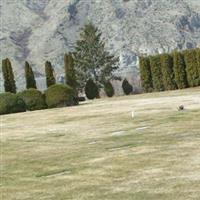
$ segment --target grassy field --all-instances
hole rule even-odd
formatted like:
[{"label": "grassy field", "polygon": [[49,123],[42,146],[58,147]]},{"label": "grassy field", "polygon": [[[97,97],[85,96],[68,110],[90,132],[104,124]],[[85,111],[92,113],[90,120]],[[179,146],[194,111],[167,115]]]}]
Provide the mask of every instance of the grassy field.
[{"label": "grassy field", "polygon": [[[200,199],[200,88],[149,94],[102,99],[86,102],[79,106],[7,115],[1,117],[1,174],[0,191],[2,200],[111,200],[183,200]],[[182,104],[186,107],[185,111],[177,111],[177,107]],[[134,109],[135,117],[131,119],[131,113]]]}]

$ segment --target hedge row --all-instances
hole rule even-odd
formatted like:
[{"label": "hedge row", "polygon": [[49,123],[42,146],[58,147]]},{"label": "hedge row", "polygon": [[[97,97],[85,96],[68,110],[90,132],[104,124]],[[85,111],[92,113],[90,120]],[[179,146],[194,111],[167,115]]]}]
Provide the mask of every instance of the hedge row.
[{"label": "hedge row", "polygon": [[179,89],[183,89],[183,88],[199,86],[200,84],[200,49],[199,48],[195,49],[186,50],[181,52],[173,52],[170,54],[164,53],[166,54],[161,54],[153,56],[144,57],[140,57],[140,73],[142,86],[144,91],[146,92],[159,91]]},{"label": "hedge row", "polygon": [[50,86],[44,93],[44,94],[36,89],[32,88],[23,91],[16,94],[8,92],[2,93],[0,95],[0,114],[7,114],[21,112],[29,111],[38,110],[49,108],[53,108],[60,107],[76,105],[78,104],[78,101],[74,94],[73,89],[66,85],[57,84]]}]

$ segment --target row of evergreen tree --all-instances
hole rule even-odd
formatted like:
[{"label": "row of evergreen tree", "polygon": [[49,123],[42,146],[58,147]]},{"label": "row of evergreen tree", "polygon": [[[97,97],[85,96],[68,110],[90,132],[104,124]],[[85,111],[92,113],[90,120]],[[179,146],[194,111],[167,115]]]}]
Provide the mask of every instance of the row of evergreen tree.
[{"label": "row of evergreen tree", "polygon": [[[5,92],[17,93],[16,92],[16,85],[13,71],[11,63],[9,59],[7,58],[2,60],[2,70],[4,81],[4,86]],[[74,62],[71,53],[67,54],[65,54],[64,59],[65,72],[65,76],[66,84],[70,86],[75,90],[76,88],[76,81],[74,67]],[[33,88],[37,89],[37,87],[35,77],[32,68],[28,62],[26,60],[24,70],[25,70],[26,88],[27,89]],[[46,84],[47,88],[51,86],[52,85],[56,84],[56,80],[54,74],[54,70],[51,63],[52,62],[46,61],[45,64]]]},{"label": "row of evergreen tree", "polygon": [[183,88],[199,86],[200,84],[200,48],[195,48],[197,49],[192,49],[186,50],[179,52],[175,51],[171,53],[166,53],[153,56],[140,57],[139,59],[140,69],[140,73],[141,81],[144,92],[162,91],[167,90],[183,89]]}]

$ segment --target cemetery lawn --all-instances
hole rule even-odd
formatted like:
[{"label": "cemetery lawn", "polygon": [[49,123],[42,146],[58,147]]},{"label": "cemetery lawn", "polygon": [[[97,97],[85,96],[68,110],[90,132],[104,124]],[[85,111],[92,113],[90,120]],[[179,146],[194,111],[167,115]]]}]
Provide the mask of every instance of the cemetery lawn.
[{"label": "cemetery lawn", "polygon": [[[84,102],[79,106],[38,111],[14,114],[1,116],[1,135],[0,139],[1,155],[0,200],[7,200],[133,200],[200,200],[200,88],[198,88],[166,92],[107,98]],[[176,110],[179,105],[184,105],[185,111]],[[131,111],[135,111],[135,117],[131,118]]]}]

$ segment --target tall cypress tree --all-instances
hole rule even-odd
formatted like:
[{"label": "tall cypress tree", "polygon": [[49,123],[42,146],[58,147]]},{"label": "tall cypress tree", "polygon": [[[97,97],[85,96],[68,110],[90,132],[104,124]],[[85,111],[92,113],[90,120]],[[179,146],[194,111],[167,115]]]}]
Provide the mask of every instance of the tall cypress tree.
[{"label": "tall cypress tree", "polygon": [[163,76],[162,78],[161,64],[160,59],[160,55],[155,55],[157,56],[150,56],[150,59],[151,71],[153,83],[153,87],[155,91],[162,91],[164,90],[163,79],[162,81]]},{"label": "tall cypress tree", "polygon": [[51,63],[52,62],[46,61],[45,63],[45,67],[46,81],[47,88],[50,87],[50,86],[55,84],[56,82],[54,75],[54,71],[52,66]]},{"label": "tall cypress tree", "polygon": [[175,76],[173,70],[173,57],[169,54],[165,54],[167,53],[163,54],[162,54],[160,58],[161,60],[161,66],[163,81],[164,86],[165,90],[172,90],[177,89],[177,88],[175,80]]},{"label": "tall cypress tree", "polygon": [[32,88],[33,88],[37,89],[36,84],[36,83],[35,79],[34,74],[31,67],[27,61],[25,63],[25,73],[26,83],[26,87],[27,89]]},{"label": "tall cypress tree", "polygon": [[149,57],[141,57],[139,58],[140,74],[142,87],[145,92],[152,92],[153,90],[153,86],[152,79],[151,70]]},{"label": "tall cypress tree", "polygon": [[64,65],[65,71],[65,80],[66,84],[73,88],[73,89],[75,92],[76,93],[77,82],[76,81],[76,76],[74,66],[74,59],[71,53],[67,54],[66,53],[64,57],[64,61],[65,67]]},{"label": "tall cypress tree", "polygon": [[190,50],[186,50],[182,53],[184,54],[184,58],[186,66],[187,80],[190,87],[198,86],[200,83],[200,78],[199,76],[198,65],[196,51],[195,49],[188,49]]},{"label": "tall cypress tree", "polygon": [[173,52],[173,60],[174,66],[173,68],[175,76],[175,80],[178,87],[180,89],[186,88],[188,86],[186,73],[185,68],[186,68],[183,55],[181,52]]},{"label": "tall cypress tree", "polygon": [[4,84],[5,92],[17,93],[16,92],[16,87],[13,71],[11,63],[9,59],[7,58],[3,60],[2,61],[2,69],[4,80]]}]

